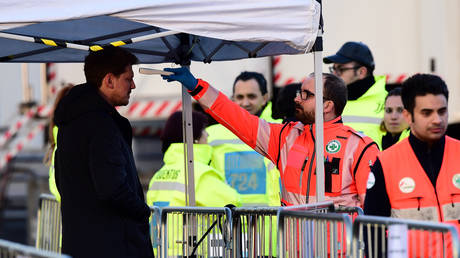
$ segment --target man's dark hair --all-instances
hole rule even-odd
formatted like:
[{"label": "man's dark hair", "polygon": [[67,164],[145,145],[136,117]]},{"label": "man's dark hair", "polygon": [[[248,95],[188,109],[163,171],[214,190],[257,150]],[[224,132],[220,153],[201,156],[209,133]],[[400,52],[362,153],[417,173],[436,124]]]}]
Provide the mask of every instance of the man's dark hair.
[{"label": "man's dark hair", "polygon": [[412,76],[403,82],[401,95],[403,104],[405,109],[407,110],[413,115],[415,104],[415,98],[418,96],[424,96],[428,94],[439,95],[441,94],[445,96],[447,101],[449,93],[448,89],[446,84],[439,76],[430,74],[417,74]]},{"label": "man's dark hair", "polygon": [[343,111],[347,101],[347,89],[345,84],[343,80],[339,77],[329,73],[323,73],[324,86],[323,91],[323,96],[325,100],[330,100],[334,103],[335,115],[340,116]]},{"label": "man's dark hair", "polygon": [[103,50],[96,51],[92,51],[86,56],[84,66],[84,71],[87,82],[94,86],[98,87],[98,88],[102,85],[102,81],[106,74],[111,73],[118,77],[120,74],[124,73],[127,66],[137,64],[139,59],[135,56],[126,50],[119,47],[106,46]]},{"label": "man's dark hair", "polygon": [[[160,137],[162,141],[162,151],[164,154],[172,143],[183,143],[182,116],[182,111],[177,111],[170,116],[166,122],[165,126]],[[203,113],[196,111],[192,111],[193,131],[193,140],[195,141],[201,138],[203,130],[205,129],[208,123],[207,117]]]},{"label": "man's dark hair", "polygon": [[233,94],[235,91],[235,85],[239,80],[246,81],[253,79],[255,79],[257,82],[262,95],[264,95],[268,92],[267,89],[267,82],[262,73],[252,72],[245,71],[236,77],[236,78],[233,84]]}]

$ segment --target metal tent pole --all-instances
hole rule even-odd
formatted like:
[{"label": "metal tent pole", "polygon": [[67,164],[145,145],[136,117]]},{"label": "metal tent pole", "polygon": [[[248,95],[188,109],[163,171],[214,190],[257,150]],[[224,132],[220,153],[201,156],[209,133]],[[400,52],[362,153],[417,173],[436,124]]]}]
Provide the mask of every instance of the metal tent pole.
[{"label": "metal tent pole", "polygon": [[[192,108],[192,101],[191,97],[184,86],[182,86],[182,119],[183,131],[184,153],[185,178],[186,206],[196,206],[195,192],[194,171],[193,141],[193,131]],[[184,66],[189,69],[189,66]]]},{"label": "metal tent pole", "polygon": [[325,180],[324,171],[324,131],[323,102],[323,89],[322,66],[322,51],[314,51],[314,62],[315,84],[316,107],[315,114],[315,125],[316,127],[315,132],[316,136],[315,138],[316,160],[316,201],[321,202],[325,200],[325,188],[324,184]]}]

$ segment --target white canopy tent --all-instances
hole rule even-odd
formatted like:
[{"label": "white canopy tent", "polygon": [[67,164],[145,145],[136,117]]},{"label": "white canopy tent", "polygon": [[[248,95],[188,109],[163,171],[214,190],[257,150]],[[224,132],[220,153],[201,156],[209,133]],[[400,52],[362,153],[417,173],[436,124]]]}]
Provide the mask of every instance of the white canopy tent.
[{"label": "white canopy tent", "polygon": [[[322,47],[321,4],[314,0],[249,0],[242,2],[230,0],[143,0],[121,1],[101,0],[97,2],[86,0],[75,1],[63,0],[0,0],[0,62],[40,63],[47,62],[83,62],[89,50],[96,51],[110,44],[125,48],[137,56],[141,63],[166,63],[170,62],[182,65],[189,65],[191,60],[206,62],[288,54],[314,53],[316,85],[322,85],[321,56]],[[195,206],[193,171],[193,165],[191,113],[191,98],[183,89],[184,130],[188,176],[187,180],[188,204]],[[316,160],[323,160],[323,123],[322,116],[316,116]],[[319,201],[324,200],[324,164],[318,161],[317,168],[317,195]],[[316,98],[322,101],[322,87],[316,87]],[[317,114],[322,114],[322,102],[318,100],[316,108]]]}]

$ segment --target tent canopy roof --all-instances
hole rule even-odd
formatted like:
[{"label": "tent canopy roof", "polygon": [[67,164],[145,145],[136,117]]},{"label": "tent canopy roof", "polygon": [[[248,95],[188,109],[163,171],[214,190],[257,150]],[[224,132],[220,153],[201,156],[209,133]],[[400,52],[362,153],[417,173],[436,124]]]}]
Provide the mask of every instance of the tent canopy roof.
[{"label": "tent canopy roof", "polygon": [[[206,0],[142,0],[122,1],[100,0],[95,6],[94,1],[84,0],[77,1],[61,0],[13,0],[6,2],[0,2],[0,62],[82,62],[88,51],[65,47],[67,42],[87,46],[104,45],[120,41],[127,43],[124,47],[128,49],[138,57],[141,63],[155,63],[172,62],[184,64],[190,60],[208,62],[215,60],[228,60],[284,54],[296,54],[310,51],[317,37],[320,19],[320,5],[314,0],[288,0],[284,1],[266,0],[248,0],[243,3],[231,0],[210,1]],[[182,33],[163,37],[130,43],[130,39],[171,30]],[[4,35],[20,35],[35,39],[37,43],[8,38]],[[42,39],[53,40],[58,46],[44,45]]]}]

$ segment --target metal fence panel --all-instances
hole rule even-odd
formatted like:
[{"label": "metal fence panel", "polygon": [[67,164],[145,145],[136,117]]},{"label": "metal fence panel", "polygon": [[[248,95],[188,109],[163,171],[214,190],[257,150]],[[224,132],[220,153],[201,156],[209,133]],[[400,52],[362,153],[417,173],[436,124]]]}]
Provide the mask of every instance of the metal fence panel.
[{"label": "metal fence panel", "polygon": [[31,246],[28,246],[8,241],[0,239],[0,257],[5,258],[59,258],[57,257],[66,258],[71,256],[64,255],[57,253],[49,251],[44,250],[40,250]]},{"label": "metal fence panel", "polygon": [[233,257],[275,257],[277,254],[277,233],[278,231],[277,216],[279,209],[297,210],[301,210],[319,213],[326,213],[334,210],[333,202],[324,202],[312,204],[284,207],[250,207],[232,208],[233,226],[232,234],[233,236]]},{"label": "metal fence panel", "polygon": [[231,240],[232,218],[230,208],[187,207],[163,207],[160,212],[161,224],[161,244],[158,249],[161,257],[188,257],[192,256],[199,257],[231,257]]},{"label": "metal fence panel", "polygon": [[36,246],[38,249],[50,251],[58,253],[62,252],[61,251],[61,235],[62,231],[61,218],[60,204],[53,195],[45,194],[41,194],[39,198],[39,206],[37,220],[37,231]]},{"label": "metal fence panel", "polygon": [[281,209],[278,213],[278,257],[282,258],[289,257],[350,257],[352,245],[351,246],[352,234],[352,223],[351,219],[347,214],[329,213],[315,213],[307,211],[285,209]]},{"label": "metal fence panel", "polygon": [[346,213],[350,215],[353,219],[358,216],[360,215],[364,215],[363,209],[361,207],[351,206],[337,206],[339,207],[335,207],[334,212],[341,213]]},{"label": "metal fence panel", "polygon": [[[416,257],[449,257],[460,258],[459,250],[460,246],[459,238],[457,230],[455,226],[448,224],[423,221],[400,219],[386,217],[372,216],[358,216],[353,223],[353,257],[366,257],[370,258],[377,257],[397,256]],[[394,225],[403,225],[407,230],[407,248],[403,254],[390,253],[388,249],[388,234],[392,232],[391,227]],[[405,244],[405,239],[399,240]]]}]

